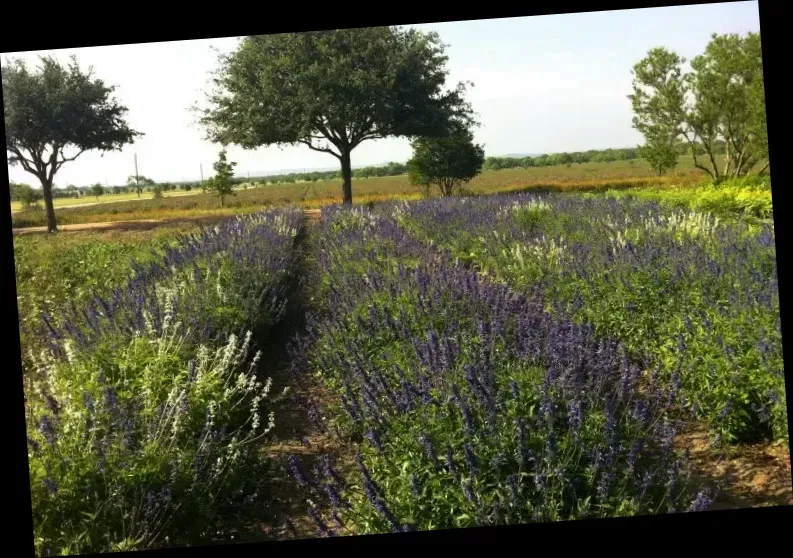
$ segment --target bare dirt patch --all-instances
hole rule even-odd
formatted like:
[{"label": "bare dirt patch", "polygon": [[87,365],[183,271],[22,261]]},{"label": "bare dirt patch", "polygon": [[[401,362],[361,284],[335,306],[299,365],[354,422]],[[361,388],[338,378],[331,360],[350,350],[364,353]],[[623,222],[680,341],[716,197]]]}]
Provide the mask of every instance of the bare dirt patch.
[{"label": "bare dirt patch", "polygon": [[710,509],[731,509],[749,507],[761,507],[793,504],[793,489],[791,477],[791,463],[789,450],[782,445],[762,444],[743,445],[727,448],[718,448],[713,446],[705,428],[701,425],[694,425],[678,436],[677,440],[679,448],[690,452],[690,461],[691,473],[696,480],[715,487],[719,489]]}]

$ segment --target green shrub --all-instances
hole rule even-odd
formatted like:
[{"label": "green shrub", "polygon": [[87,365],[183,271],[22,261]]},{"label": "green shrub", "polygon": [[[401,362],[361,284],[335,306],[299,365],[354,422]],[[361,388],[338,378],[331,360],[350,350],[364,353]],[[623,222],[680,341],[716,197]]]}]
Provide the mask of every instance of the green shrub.
[{"label": "green shrub", "polygon": [[271,386],[256,379],[255,365],[259,357],[248,358],[250,335],[241,341],[231,335],[226,346],[214,350],[201,345],[194,354],[176,324],[155,339],[137,336],[122,350],[69,351],[67,360],[58,361],[42,357],[37,363],[37,378],[30,383],[27,404],[31,489],[37,554],[98,552],[156,546],[168,538],[170,543],[192,542],[207,536],[220,504],[240,503],[257,466],[250,442],[266,434],[273,424],[272,413],[267,424],[261,404]]}]

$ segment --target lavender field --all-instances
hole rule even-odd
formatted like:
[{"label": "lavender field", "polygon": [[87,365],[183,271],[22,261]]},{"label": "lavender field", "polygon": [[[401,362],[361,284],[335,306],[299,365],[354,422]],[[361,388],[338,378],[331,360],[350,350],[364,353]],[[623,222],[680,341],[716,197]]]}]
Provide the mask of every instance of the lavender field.
[{"label": "lavender field", "polygon": [[787,425],[774,239],[772,226],[660,206],[657,202],[562,194],[514,195],[388,203],[370,208],[326,207],[317,223],[306,222],[299,209],[279,209],[231,219],[213,228],[175,235],[167,245],[141,248],[128,279],[55,304],[42,302],[23,323],[30,468],[37,550],[42,554],[117,550],[282,537],[378,533],[707,510],[729,484],[697,475],[681,435],[697,430],[720,450],[787,443]]}]

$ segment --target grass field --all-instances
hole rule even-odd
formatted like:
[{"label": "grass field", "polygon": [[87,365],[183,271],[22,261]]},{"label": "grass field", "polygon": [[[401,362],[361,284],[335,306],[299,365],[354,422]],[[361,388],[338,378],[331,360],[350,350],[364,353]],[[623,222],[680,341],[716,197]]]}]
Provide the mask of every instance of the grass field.
[{"label": "grass field", "polygon": [[[243,213],[256,211],[264,207],[298,204],[304,207],[319,207],[341,202],[341,189],[339,181],[322,181],[313,183],[274,184],[241,190],[227,199],[225,211],[221,209],[218,198],[212,194],[199,192],[183,196],[178,192],[169,192],[164,199],[138,199],[127,197],[127,201],[106,199],[95,205],[72,208],[56,212],[59,224],[64,224],[144,219],[165,219],[188,215],[206,215],[210,213]],[[693,167],[688,159],[682,158],[677,171],[659,179],[642,160],[567,166],[485,171],[465,187],[470,193],[483,194],[530,189],[568,190],[588,191],[656,185],[692,185],[703,181],[704,175]],[[353,180],[353,196],[356,204],[396,199],[418,199],[422,196],[417,188],[409,184],[406,175]],[[44,210],[15,213],[12,218],[14,228],[41,226],[47,224]],[[84,203],[88,200],[72,200]]]},{"label": "grass field", "polygon": [[[140,197],[135,193],[113,194],[107,193],[97,198],[92,196],[86,196],[79,198],[57,198],[53,200],[54,207],[56,208],[87,204],[115,203],[118,202],[153,199],[153,194],[150,192],[143,192]],[[175,197],[193,195],[202,193],[200,191],[173,191],[163,192],[163,197]],[[13,213],[22,210],[22,203],[15,201],[11,201],[10,208]],[[39,204],[43,207],[43,202],[40,200]]]}]

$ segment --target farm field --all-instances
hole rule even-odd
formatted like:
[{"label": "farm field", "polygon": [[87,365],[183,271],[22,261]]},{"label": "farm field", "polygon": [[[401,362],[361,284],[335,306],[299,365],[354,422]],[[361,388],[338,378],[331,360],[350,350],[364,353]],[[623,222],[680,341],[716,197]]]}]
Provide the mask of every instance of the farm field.
[{"label": "farm field", "polygon": [[[235,195],[226,200],[226,207],[222,209],[216,196],[201,192],[166,192],[164,199],[134,199],[127,197],[126,201],[108,198],[91,205],[56,211],[58,224],[144,219],[164,219],[189,215],[206,215],[212,212],[232,214],[257,211],[264,207],[298,204],[304,207],[319,207],[341,202],[339,181],[329,180],[291,184],[262,184],[246,189],[237,189]],[[597,191],[613,188],[632,188],[644,186],[691,186],[702,182],[704,175],[692,166],[690,158],[681,157],[678,170],[663,177],[655,176],[643,161],[620,161],[609,163],[590,163],[565,166],[484,171],[467,185],[467,190],[475,194],[483,194],[532,188],[536,189]],[[420,199],[419,188],[410,185],[406,175],[353,179],[355,202],[362,204],[392,199]],[[44,210],[17,212],[12,215],[13,228],[40,226],[47,222]],[[85,203],[85,200],[54,200],[64,202],[71,201]]]},{"label": "farm field", "polygon": [[[347,28],[59,50],[18,52],[3,62],[2,90],[14,256],[27,460],[34,554],[44,557],[429,531],[466,537],[459,529],[551,523],[644,516],[706,522],[701,512],[793,505],[790,444],[775,228],[764,63],[756,1],[638,10]],[[177,185],[163,180],[195,173],[202,179]],[[132,181],[146,190],[140,197],[128,187],[108,187]]]},{"label": "farm field", "polygon": [[[107,203],[114,203],[128,201],[140,201],[148,199],[153,199],[153,194],[149,192],[145,192],[140,195],[140,199],[136,193],[126,193],[120,194],[106,193],[98,198],[88,195],[78,198],[55,198],[53,202],[54,208],[65,207],[84,206]],[[167,191],[162,193],[164,197],[176,197],[194,195],[202,192]],[[22,204],[17,201],[12,201],[10,205],[12,214],[17,212],[22,211]],[[43,201],[38,203],[43,207]]]},{"label": "farm field", "polygon": [[744,217],[746,205],[719,204],[721,214],[691,210],[690,200],[711,199],[707,189],[687,188],[687,206],[674,188],[597,193],[515,193],[418,201],[396,200],[365,207],[324,206],[317,222],[306,221],[298,207],[278,207],[231,217],[217,225],[169,225],[150,230],[69,233],[14,238],[28,411],[31,473],[38,550],[89,551],[243,540],[406,531],[792,503],[773,226]]}]

